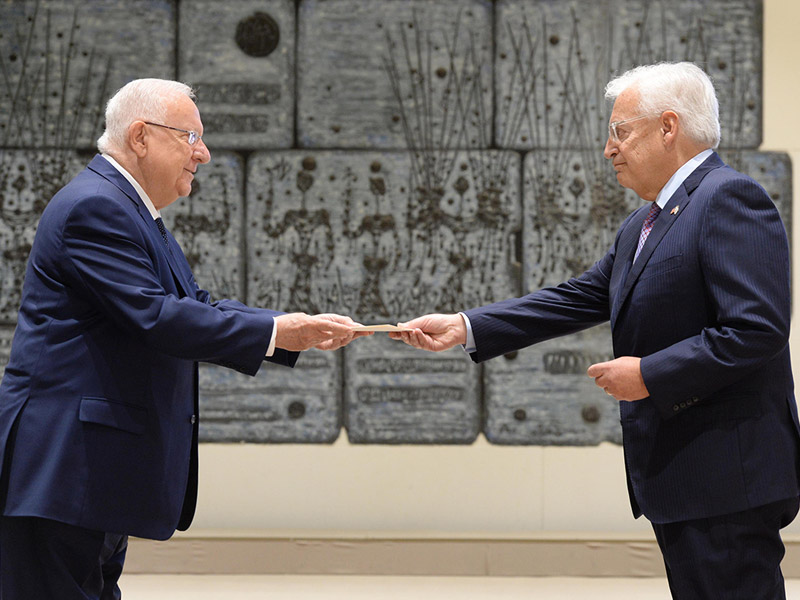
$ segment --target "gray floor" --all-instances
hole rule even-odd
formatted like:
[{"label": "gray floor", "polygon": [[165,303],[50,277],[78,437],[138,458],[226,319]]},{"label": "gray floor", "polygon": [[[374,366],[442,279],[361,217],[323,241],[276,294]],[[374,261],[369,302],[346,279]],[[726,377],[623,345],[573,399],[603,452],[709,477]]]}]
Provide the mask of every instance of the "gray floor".
[{"label": "gray floor", "polygon": [[[290,576],[123,575],[121,585],[124,600],[266,600],[281,599],[304,600],[433,600],[457,598],[461,600],[514,600],[518,599],[555,600],[621,600],[670,600],[666,580],[646,578],[638,579],[591,578],[422,577]],[[787,580],[787,599],[800,600],[800,579]]]}]

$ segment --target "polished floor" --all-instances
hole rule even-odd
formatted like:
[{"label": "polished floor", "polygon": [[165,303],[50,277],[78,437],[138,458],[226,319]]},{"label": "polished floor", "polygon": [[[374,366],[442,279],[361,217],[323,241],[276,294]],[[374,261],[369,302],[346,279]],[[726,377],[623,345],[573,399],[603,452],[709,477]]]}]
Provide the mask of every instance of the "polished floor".
[{"label": "polished floor", "polygon": [[[303,600],[439,600],[449,599],[468,600],[577,600],[670,600],[666,580],[656,578],[623,579],[615,578],[581,578],[435,577],[322,576],[299,576],[231,575],[220,576],[194,575],[124,575],[121,582],[124,600],[275,600],[280,599]],[[800,579],[787,580],[787,599],[800,600]]]}]

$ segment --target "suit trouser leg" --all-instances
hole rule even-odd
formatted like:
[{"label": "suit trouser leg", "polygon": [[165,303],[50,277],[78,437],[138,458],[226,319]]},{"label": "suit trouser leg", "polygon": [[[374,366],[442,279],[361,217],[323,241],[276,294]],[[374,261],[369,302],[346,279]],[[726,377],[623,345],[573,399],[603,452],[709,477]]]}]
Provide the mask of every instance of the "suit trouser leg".
[{"label": "suit trouser leg", "polygon": [[652,524],[663,555],[672,596],[677,600],[785,600],[785,587],[780,565],[785,552],[779,530],[789,524],[798,513],[799,498],[791,498],[738,513],[676,523]]},{"label": "suit trouser leg", "polygon": [[94,531],[46,519],[31,517],[0,517],[0,600],[119,600],[121,594],[118,586],[127,547],[127,536]]}]

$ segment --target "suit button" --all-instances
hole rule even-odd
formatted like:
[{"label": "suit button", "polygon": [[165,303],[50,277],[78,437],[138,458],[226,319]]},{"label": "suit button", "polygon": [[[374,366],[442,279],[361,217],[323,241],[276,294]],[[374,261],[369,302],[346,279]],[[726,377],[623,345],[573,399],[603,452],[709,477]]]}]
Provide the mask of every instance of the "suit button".
[{"label": "suit button", "polygon": [[679,410],[679,406],[676,404],[674,405],[673,406],[673,411],[677,412]]},{"label": "suit button", "polygon": [[196,415],[193,414],[190,419],[190,423],[193,425],[195,424],[197,420]]},{"label": "suit button", "polygon": [[691,402],[694,403],[696,403],[700,401],[699,397],[695,396],[691,398]]},{"label": "suit button", "polygon": [[680,409],[685,409],[687,406],[688,405],[684,402],[680,403]]}]

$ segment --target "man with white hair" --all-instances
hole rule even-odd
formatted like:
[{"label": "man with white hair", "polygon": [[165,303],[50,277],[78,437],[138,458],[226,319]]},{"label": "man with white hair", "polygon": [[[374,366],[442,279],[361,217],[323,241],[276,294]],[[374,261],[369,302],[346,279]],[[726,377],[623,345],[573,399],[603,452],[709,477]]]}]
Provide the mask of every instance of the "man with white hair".
[{"label": "man with white hair", "polygon": [[643,514],[651,521],[664,561],[674,599],[774,599],[786,597],[780,565],[784,552],[779,530],[793,520],[798,510],[800,433],[789,352],[790,300],[789,252],[785,230],[773,201],[755,181],[725,165],[714,151],[720,140],[717,99],[709,77],[691,62],[640,66],[609,82],[605,96],[614,102],[604,154],[611,162],[620,184],[635,191],[646,202],[624,221],[609,252],[586,272],[560,285],[455,315],[427,315],[405,323],[414,332],[389,334],[416,347],[438,352],[461,343],[477,362],[610,320],[615,360],[589,366],[588,375],[610,395],[619,400],[629,497],[635,518]]},{"label": "man with white hair", "polygon": [[16,332],[0,390],[0,598],[7,600],[119,599],[118,585],[129,535],[163,540],[192,523],[197,494],[198,361],[213,362],[254,376],[264,360],[293,367],[299,352],[312,347],[333,350],[356,338],[351,318],[335,315],[288,314],[249,307],[232,300],[211,301],[208,293],[198,287],[178,243],[165,228],[159,212],[181,196],[187,196],[198,168],[210,159],[192,89],[178,82],[144,78],[128,83],[108,102],[105,132],[97,143],[102,154],[54,196],[42,215],[28,262]]}]

